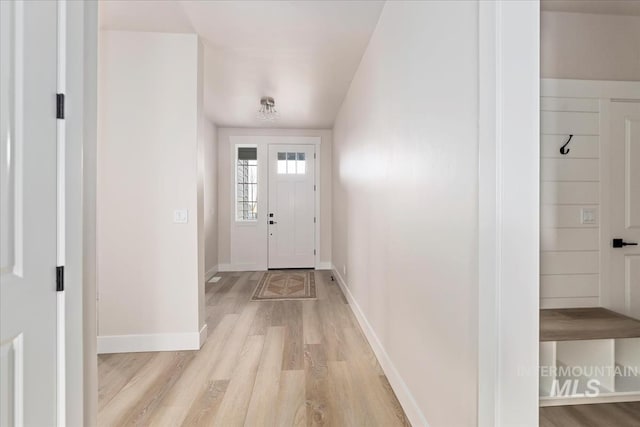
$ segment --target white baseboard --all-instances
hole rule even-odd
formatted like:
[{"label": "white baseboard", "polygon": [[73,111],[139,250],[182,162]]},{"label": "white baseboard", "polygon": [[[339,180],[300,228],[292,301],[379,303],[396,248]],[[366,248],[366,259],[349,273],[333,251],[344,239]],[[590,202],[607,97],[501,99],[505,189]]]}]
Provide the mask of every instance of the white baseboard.
[{"label": "white baseboard", "polygon": [[219,270],[219,266],[217,265],[215,265],[209,269],[205,274],[205,283],[209,281]]},{"label": "white baseboard", "polygon": [[332,263],[330,262],[320,262],[316,265],[315,269],[318,270],[331,270],[332,268]]},{"label": "white baseboard", "polygon": [[541,397],[539,403],[539,407],[542,407],[574,405],[589,404],[611,403],[628,402],[636,402],[640,401],[640,393],[634,392],[613,392],[609,393],[603,393],[598,396],[588,396],[584,397],[580,396],[572,397],[571,396],[565,397]]},{"label": "white baseboard", "polygon": [[253,264],[218,264],[218,272],[231,272],[252,271],[262,271],[266,269],[266,267]]},{"label": "white baseboard", "polygon": [[226,272],[233,271],[235,270],[231,269],[231,264],[218,264],[218,272]]},{"label": "white baseboard", "polygon": [[[230,272],[253,271],[260,271],[265,270],[264,266],[260,266],[253,264],[220,264],[215,267],[217,268],[216,272]],[[319,262],[315,267],[316,270],[332,270],[332,262]],[[210,279],[213,275],[213,274],[204,276]]]},{"label": "white baseboard", "polygon": [[97,336],[97,354],[140,352],[173,351],[190,350],[199,350],[206,339],[207,335],[207,325],[205,324],[199,332],[159,334],[123,335]]},{"label": "white baseboard", "polygon": [[332,272],[337,282],[349,303],[351,310],[354,314],[361,328],[365,334],[381,366],[405,413],[408,419],[413,426],[422,426],[429,427],[425,417],[407,386],[395,367],[373,329],[351,293],[344,280],[333,265]]},{"label": "white baseboard", "polygon": [[199,349],[203,346],[207,339],[208,335],[208,324],[206,323],[201,327],[199,335],[199,345],[198,349]]}]

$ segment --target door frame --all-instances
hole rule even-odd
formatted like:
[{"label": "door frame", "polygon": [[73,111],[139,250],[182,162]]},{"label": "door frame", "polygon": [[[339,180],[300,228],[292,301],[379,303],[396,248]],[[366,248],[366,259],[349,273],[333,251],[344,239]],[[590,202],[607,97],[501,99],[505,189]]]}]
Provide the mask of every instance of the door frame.
[{"label": "door frame", "polygon": [[[272,166],[269,154],[271,146],[283,146],[306,145],[314,145],[314,156],[313,160],[314,164],[314,215],[315,219],[314,224],[314,268],[319,270],[320,260],[320,231],[319,227],[320,219],[320,192],[319,183],[320,179],[319,162],[319,142],[311,141],[307,144],[281,143],[270,142],[267,145],[267,212],[269,212],[270,190],[270,176],[271,178],[270,169]],[[269,269],[269,229],[267,226],[267,269]],[[315,138],[320,139],[320,137],[313,137]]]},{"label": "door frame", "polygon": [[[319,136],[300,136],[250,135],[230,135],[229,139],[230,185],[230,251],[231,261],[230,265],[219,265],[220,271],[243,271],[264,270],[268,269],[268,231],[266,214],[268,207],[268,145],[314,145],[316,154],[315,163],[315,212],[316,220],[314,233],[315,237],[315,269],[324,269],[320,259],[321,232],[320,227],[321,219],[320,215],[321,207],[321,159],[320,150],[323,139]],[[235,209],[236,187],[235,166],[237,154],[237,148],[244,146],[254,146],[258,148],[258,177],[267,183],[266,185],[258,183],[258,202],[259,212],[257,221],[249,222],[236,222]],[[239,229],[244,229],[248,227],[255,227],[259,238],[264,239],[259,245],[264,250],[257,263],[248,264],[240,263],[234,260],[235,246],[239,243],[237,238],[233,238]],[[266,168],[261,167],[260,164],[267,164]],[[264,217],[259,213],[264,211]]]},{"label": "door frame", "polygon": [[539,273],[539,207],[540,171],[539,160],[540,0],[518,2],[498,0],[490,2],[479,2],[479,169],[478,198],[479,202],[478,243],[478,425],[482,427],[519,425],[538,427]]},{"label": "door frame", "polygon": [[[538,237],[525,232],[501,233],[510,224],[525,224],[537,231],[539,224],[539,195],[522,192],[522,201],[504,194],[504,185],[509,184],[510,191],[516,183],[524,183],[526,188],[539,186],[539,160],[524,158],[518,150],[524,148],[526,153],[539,146],[539,0],[524,2],[503,1],[479,2],[479,133],[479,204],[478,245],[479,249],[478,422],[480,426],[505,426],[516,417],[520,425],[538,426],[538,376],[517,377],[512,365],[519,363],[526,367],[534,360],[537,367],[538,326],[538,259],[529,255],[539,249]],[[84,126],[69,120],[67,126],[67,149],[82,157],[84,162],[67,163],[67,174],[76,169],[79,174],[78,186],[85,186],[80,192],[67,180],[67,198],[74,194],[84,201],[81,208],[67,209],[67,235],[73,230],[82,237],[79,250],[84,248],[84,259],[80,251],[80,298],[85,308],[67,294],[67,349],[74,343],[84,346],[84,364],[67,350],[67,404],[74,401],[73,413],[67,410],[67,422],[73,426],[75,419],[84,417],[83,425],[94,425],[97,413],[97,379],[95,275],[95,193],[97,122],[97,41],[98,35],[97,2],[71,2],[75,19],[68,19],[69,34],[81,34],[85,37],[69,37],[68,60],[84,79],[69,79],[68,90],[76,89],[77,101],[84,106]],[[524,298],[504,293],[502,284],[509,285],[514,278],[519,282]],[[518,334],[508,337],[503,329],[511,324],[521,327]],[[78,241],[67,245],[68,259],[76,255]],[[76,137],[71,128],[80,127],[80,148],[72,144]],[[520,272],[510,267],[511,259],[527,268]],[[81,381],[69,381],[72,366]],[[69,334],[70,327],[84,332],[84,339],[76,334]],[[506,119],[514,115],[518,116],[516,123]],[[512,246],[528,251],[509,251]],[[526,124],[524,133],[520,127],[522,119]],[[506,151],[510,144],[516,146]]]},{"label": "door frame", "polygon": [[63,319],[65,334],[64,357],[64,371],[65,387],[63,399],[57,403],[66,407],[64,417],[67,425],[95,425],[97,414],[97,350],[95,267],[95,218],[97,125],[97,82],[98,2],[67,2],[64,13],[65,45],[66,52],[64,64],[66,77],[65,98],[65,121],[64,173],[63,177],[65,224],[63,236],[65,256],[65,310]]},{"label": "door frame", "polygon": [[[56,197],[57,201],[56,211],[57,223],[57,241],[56,266],[65,266],[66,262],[66,189],[67,185],[66,178],[66,122],[63,118],[56,120],[57,166],[57,193]],[[66,290],[56,292],[57,314],[56,322],[57,338],[56,360],[57,368],[57,426],[66,426],[66,324]],[[66,94],[67,68],[67,28],[66,24],[67,18],[67,0],[57,0],[57,93]]]}]

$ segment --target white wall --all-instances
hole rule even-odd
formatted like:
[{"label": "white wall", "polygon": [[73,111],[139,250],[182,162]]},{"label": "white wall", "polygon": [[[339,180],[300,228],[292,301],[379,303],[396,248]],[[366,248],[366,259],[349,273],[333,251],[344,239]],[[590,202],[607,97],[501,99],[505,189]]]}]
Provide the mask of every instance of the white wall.
[{"label": "white wall", "polygon": [[[265,244],[253,252],[244,251],[242,260],[233,259],[232,252],[232,240],[231,225],[234,213],[233,207],[234,197],[231,180],[231,168],[233,152],[231,138],[236,137],[249,137],[253,136],[276,137],[321,137],[320,154],[319,153],[321,167],[319,188],[321,205],[319,222],[320,228],[320,262],[328,268],[331,264],[332,238],[332,228],[331,213],[332,199],[331,195],[332,189],[331,175],[332,165],[332,130],[280,129],[260,129],[218,128],[218,189],[219,193],[218,216],[219,238],[218,255],[220,269],[239,269],[241,264],[249,266],[257,264],[266,256],[267,230],[259,227],[246,238],[257,239]],[[267,195],[266,191],[258,195],[265,201]],[[255,233],[263,233],[254,237]],[[262,175],[265,180],[267,175]]]},{"label": "white wall", "polygon": [[334,130],[333,163],[333,262],[356,306],[370,325],[388,359],[382,362],[398,374],[389,379],[415,426],[427,422],[433,426],[468,426],[477,424],[478,217],[478,5],[473,2],[387,2],[337,118]]},{"label": "white wall", "polygon": [[541,12],[541,74],[543,78],[585,79],[596,80],[625,80],[636,81],[640,80],[640,16],[601,15],[557,12]]},{"label": "white wall", "polygon": [[[102,352],[198,348],[200,327],[199,299],[204,299],[199,251],[197,219],[198,197],[198,126],[200,115],[198,97],[198,59],[199,47],[196,35],[106,31],[101,33],[99,76],[99,123],[97,208],[98,334],[98,350]],[[173,224],[174,209],[188,209],[189,221],[185,224]]]}]

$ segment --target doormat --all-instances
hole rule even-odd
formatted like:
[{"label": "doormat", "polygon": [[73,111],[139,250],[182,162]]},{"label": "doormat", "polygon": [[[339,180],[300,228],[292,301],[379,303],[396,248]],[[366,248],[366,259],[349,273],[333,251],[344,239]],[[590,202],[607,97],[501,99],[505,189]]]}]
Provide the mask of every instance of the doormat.
[{"label": "doormat", "polygon": [[268,271],[261,278],[251,299],[253,301],[311,300],[316,299],[316,289],[314,272],[307,270],[294,270],[290,271]]}]

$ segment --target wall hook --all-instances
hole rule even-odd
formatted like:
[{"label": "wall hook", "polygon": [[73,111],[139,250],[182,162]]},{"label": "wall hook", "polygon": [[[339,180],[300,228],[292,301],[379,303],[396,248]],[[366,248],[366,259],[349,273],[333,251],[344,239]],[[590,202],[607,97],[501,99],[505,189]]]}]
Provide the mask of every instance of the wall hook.
[{"label": "wall hook", "polygon": [[571,134],[570,133],[569,138],[566,142],[560,149],[560,153],[563,155],[567,155],[570,151],[570,149],[566,148],[573,136],[573,134]]}]

